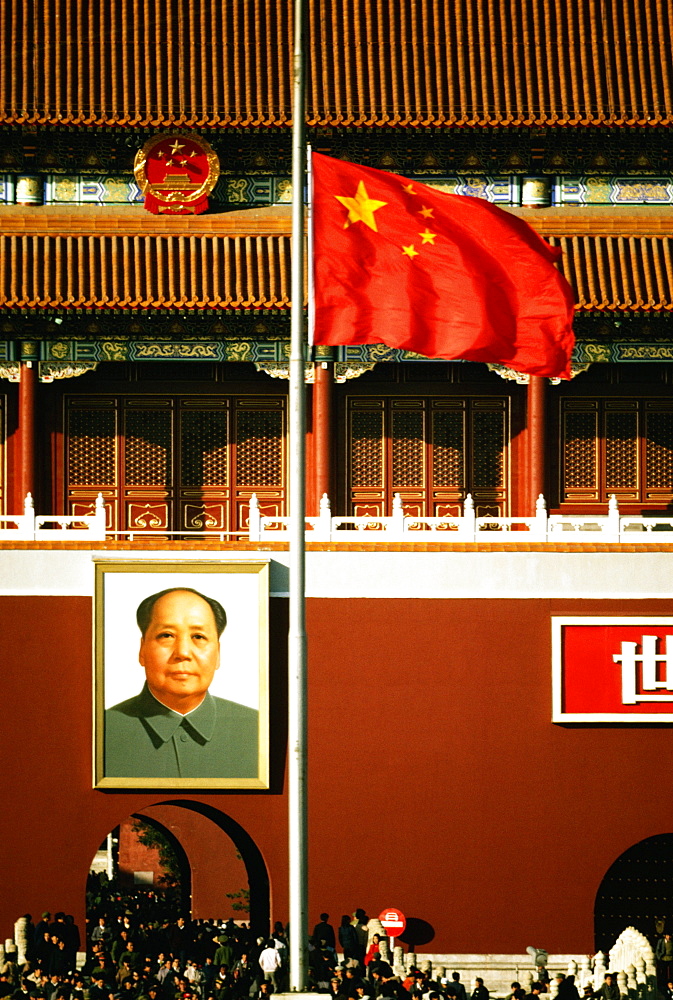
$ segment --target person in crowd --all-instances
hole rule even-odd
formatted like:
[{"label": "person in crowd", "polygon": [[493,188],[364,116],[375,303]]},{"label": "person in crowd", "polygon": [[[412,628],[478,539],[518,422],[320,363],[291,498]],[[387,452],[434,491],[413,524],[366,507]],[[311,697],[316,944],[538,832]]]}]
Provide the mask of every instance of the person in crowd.
[{"label": "person in crowd", "polygon": [[275,946],[275,942],[273,938],[269,938],[266,947],[261,953],[259,957],[259,964],[264,976],[264,980],[271,983],[275,990],[277,983],[278,973],[281,967],[281,959],[278,951]]},{"label": "person in crowd", "polygon": [[483,977],[475,977],[475,986],[471,995],[472,1000],[489,1000],[489,991],[484,985]]},{"label": "person in crowd", "polygon": [[602,998],[602,1000],[620,1000],[620,994],[615,975],[611,972],[607,972],[604,977],[604,983],[595,991],[594,996]]},{"label": "person in crowd", "polygon": [[313,930],[312,937],[316,947],[319,947],[320,942],[324,942],[327,948],[336,954],[336,941],[334,929],[329,922],[329,914],[325,912],[320,914],[320,922],[316,924]]}]

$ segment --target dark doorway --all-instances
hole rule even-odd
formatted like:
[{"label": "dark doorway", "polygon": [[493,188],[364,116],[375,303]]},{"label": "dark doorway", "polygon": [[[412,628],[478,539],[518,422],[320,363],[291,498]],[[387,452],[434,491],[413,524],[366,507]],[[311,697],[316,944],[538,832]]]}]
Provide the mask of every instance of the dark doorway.
[{"label": "dark doorway", "polygon": [[673,920],[670,916],[670,902],[673,897],[673,834],[662,834],[645,839],[628,849],[609,868],[602,881],[596,897],[594,915],[595,949],[607,952],[614,944],[619,934],[629,926],[633,926],[647,937],[654,948],[657,933],[656,922],[666,917],[665,931],[673,932]]}]

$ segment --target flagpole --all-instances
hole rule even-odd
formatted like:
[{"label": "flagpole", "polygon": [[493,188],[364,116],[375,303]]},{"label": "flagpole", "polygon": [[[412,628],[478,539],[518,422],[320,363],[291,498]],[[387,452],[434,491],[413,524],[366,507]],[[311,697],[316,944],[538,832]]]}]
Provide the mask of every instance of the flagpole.
[{"label": "flagpole", "polygon": [[289,489],[290,511],[289,564],[288,703],[288,827],[289,853],[290,991],[303,992],[308,987],[306,935],[308,923],[307,852],[307,693],[305,605],[305,422],[304,270],[305,113],[304,0],[295,0],[294,14],[292,168],[292,211],[291,334],[289,396]]}]

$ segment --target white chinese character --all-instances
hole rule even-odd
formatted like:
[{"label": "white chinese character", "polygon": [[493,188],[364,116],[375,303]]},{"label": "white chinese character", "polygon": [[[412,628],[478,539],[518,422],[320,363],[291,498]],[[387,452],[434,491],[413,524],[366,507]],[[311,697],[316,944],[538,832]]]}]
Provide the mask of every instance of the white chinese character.
[{"label": "white chinese character", "polygon": [[[653,635],[642,635],[641,654],[637,654],[638,644],[634,642],[621,642],[621,654],[613,654],[613,661],[621,664],[622,686],[622,704],[627,705],[634,705],[639,702],[666,701],[673,701],[673,694],[653,694],[658,688],[673,692],[673,669],[668,668],[673,665],[673,636],[664,636],[665,652],[657,654],[658,637]],[[657,679],[657,663],[664,663],[663,679]],[[641,691],[638,690],[638,663],[642,664]]]}]

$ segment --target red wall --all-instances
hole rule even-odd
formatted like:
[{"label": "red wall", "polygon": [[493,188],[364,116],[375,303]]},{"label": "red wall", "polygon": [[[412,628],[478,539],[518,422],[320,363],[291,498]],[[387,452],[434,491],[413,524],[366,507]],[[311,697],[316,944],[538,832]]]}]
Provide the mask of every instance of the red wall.
[{"label": "red wall", "polygon": [[[606,869],[626,848],[646,837],[673,830],[672,811],[655,778],[668,767],[670,735],[667,727],[563,727],[551,724],[550,615],[555,614],[670,614],[667,601],[381,600],[314,600],[308,602],[310,676],[310,922],[325,908],[334,922],[360,905],[374,915],[388,905],[429,922],[436,932],[426,951],[521,952],[530,943],[556,953],[593,951],[593,899]],[[1,597],[0,626],[4,640],[3,807],[0,823],[1,867],[0,938],[8,935],[18,914],[63,909],[74,914],[82,927],[84,885],[90,860],[108,831],[131,813],[177,798],[207,803],[233,817],[256,841],[271,875],[272,919],[287,919],[286,802],[281,781],[269,793],[182,795],[94,791],[91,787],[91,601],[84,598]],[[272,600],[272,717],[275,766],[282,770],[286,750],[284,680],[285,602]],[[189,852],[196,865],[207,865],[208,843]]]}]

